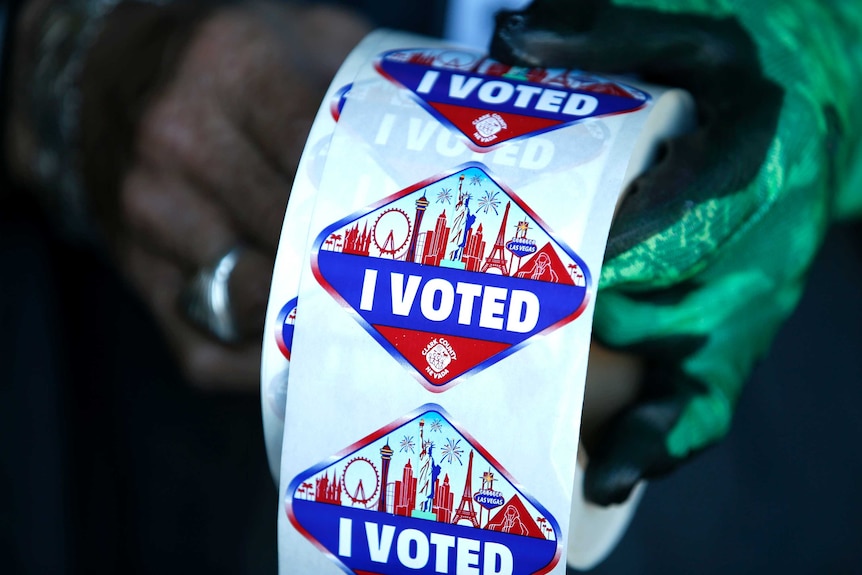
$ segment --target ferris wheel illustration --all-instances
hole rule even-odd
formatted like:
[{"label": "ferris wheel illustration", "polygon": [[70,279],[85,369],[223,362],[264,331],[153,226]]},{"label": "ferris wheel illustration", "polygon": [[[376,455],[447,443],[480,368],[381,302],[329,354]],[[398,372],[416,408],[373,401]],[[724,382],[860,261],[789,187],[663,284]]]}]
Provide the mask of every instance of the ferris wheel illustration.
[{"label": "ferris wheel illustration", "polygon": [[355,504],[367,507],[375,498],[380,487],[380,478],[376,467],[370,459],[360,456],[349,460],[342,473],[342,481],[347,497]]},{"label": "ferris wheel illustration", "polygon": [[438,54],[436,59],[438,63],[448,68],[465,69],[471,69],[479,59],[478,55],[460,51],[447,50]]},{"label": "ferris wheel illustration", "polygon": [[394,260],[397,253],[407,246],[412,229],[412,225],[408,214],[399,208],[389,208],[379,214],[372,227],[372,240],[382,256],[391,256]]}]

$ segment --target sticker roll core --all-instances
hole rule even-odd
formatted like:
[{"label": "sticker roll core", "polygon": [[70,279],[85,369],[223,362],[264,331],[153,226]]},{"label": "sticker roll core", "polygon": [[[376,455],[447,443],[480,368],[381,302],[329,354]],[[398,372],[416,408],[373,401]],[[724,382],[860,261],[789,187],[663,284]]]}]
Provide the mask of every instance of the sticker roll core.
[{"label": "sticker roll core", "polygon": [[[433,39],[379,30],[362,41],[337,72],[312,127],[289,200],[276,259],[266,321],[261,374],[261,399],[267,455],[279,488],[278,535],[280,573],[565,573],[566,565],[585,570],[606,557],[624,531],[643,491],[643,484],[621,505],[601,508],[584,501],[581,480],[588,455],[578,449],[594,304],[609,227],[627,184],[650,165],[659,142],[693,127],[694,103],[686,92],[570,70],[510,67],[482,54]],[[632,378],[589,390],[598,407],[586,417],[612,413],[634,394]]]}]

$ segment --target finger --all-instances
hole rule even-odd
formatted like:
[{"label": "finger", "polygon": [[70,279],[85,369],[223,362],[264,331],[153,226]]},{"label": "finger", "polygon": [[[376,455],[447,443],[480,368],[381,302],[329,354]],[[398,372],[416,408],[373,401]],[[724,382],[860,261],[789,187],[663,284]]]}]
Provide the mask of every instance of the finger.
[{"label": "finger", "polygon": [[[699,117],[699,129],[666,143],[663,158],[630,186],[612,228],[606,258],[612,258],[685,221],[685,237],[710,239],[696,248],[672,250],[652,256],[702,258],[703,252],[728,236],[757,209],[755,194],[740,198],[719,234],[698,233],[713,225],[701,208],[707,201],[738,192],[753,181],[764,162],[775,133],[783,96],[781,89],[761,73],[754,44],[735,20],[613,7],[606,2],[589,2],[574,5],[551,1],[534,3],[524,12],[500,14],[494,47],[496,55],[535,65],[581,67],[610,72],[639,72],[649,81],[688,88],[695,96]],[[671,235],[684,242],[682,229]],[[688,265],[679,260],[674,266]]]},{"label": "finger", "polygon": [[625,502],[639,481],[660,476],[674,469],[681,461],[671,456],[666,445],[666,437],[679,417],[685,404],[682,396],[673,396],[667,399],[638,404],[625,411],[614,419],[597,441],[596,446],[589,454],[589,459],[584,477],[584,494],[587,499],[599,505],[605,506]]},{"label": "finger", "polygon": [[[141,240],[148,249],[182,268],[186,278],[206,266],[210,266],[231,249],[242,244],[220,207],[201,194],[195,193],[181,180],[138,169],[127,177],[122,193],[122,203],[131,238]],[[229,294],[231,305],[240,335],[244,339],[259,336],[262,329],[273,264],[272,256],[252,247],[247,247],[241,251],[239,261],[230,277]]]},{"label": "finger", "polygon": [[656,82],[669,77],[686,83],[681,86],[694,91],[700,82],[710,82],[717,70],[731,68],[737,71],[757,65],[757,49],[747,33],[734,19],[685,14],[670,14],[652,10],[612,6],[606,2],[592,2],[569,4],[558,2],[540,2],[521,12],[504,12],[499,14],[491,51],[493,56],[504,61],[533,66],[582,68],[608,73],[639,73]]},{"label": "finger", "polygon": [[186,322],[177,306],[180,294],[185,285],[185,276],[178,267],[156,254],[132,243],[125,248],[123,262],[125,273],[150,308],[169,342],[181,369],[189,382],[203,389],[227,391],[254,391],[259,384],[260,346],[259,341],[234,347],[218,344]]},{"label": "finger", "polygon": [[155,171],[180,174],[193,187],[209,195],[221,208],[229,218],[239,235],[274,253],[276,249],[290,184],[259,152],[255,147],[219,110],[204,104],[198,108],[190,107],[187,93],[168,94],[144,116],[138,134],[138,149],[140,160]]},{"label": "finger", "polygon": [[[272,159],[282,172],[292,180],[312,122],[328,85],[341,63],[350,51],[370,29],[365,22],[346,10],[330,6],[294,7],[289,10],[273,10],[272,6],[260,5],[257,9],[268,25],[273,39],[267,42],[265,37],[250,47],[247,55],[249,72],[245,78],[242,91],[227,93],[226,109],[240,112],[237,121],[247,132],[264,155]],[[257,99],[255,106],[241,105],[245,102],[229,98],[244,98],[247,93],[254,94]]]},{"label": "finger", "polygon": [[162,254],[179,265],[186,272],[194,271],[214,261],[240,242],[224,209],[210,198],[196,190],[181,175],[165,173],[139,167],[128,174],[122,185],[120,195],[121,212],[129,237],[142,242],[152,250]]},{"label": "finger", "polygon": [[[242,83],[230,83],[222,94],[224,110],[249,137],[261,154],[268,159],[291,183],[311,124],[326,88],[327,79],[322,78],[304,43],[304,33],[301,25],[292,18],[283,18],[283,13],[270,14],[285,26],[277,39],[269,21],[255,41],[248,43],[242,57],[245,71]],[[299,19],[303,11],[296,9],[290,13]],[[254,105],[249,105],[249,97],[254,94]]]},{"label": "finger", "polygon": [[[609,260],[651,238],[655,238],[685,220],[684,238],[681,230],[667,241],[678,242],[681,249],[667,252],[653,248],[654,257],[702,259],[706,255],[705,250],[713,249],[742,226],[761,207],[762,199],[757,193],[739,193],[756,178],[767,157],[767,153],[773,141],[784,95],[779,87],[765,80],[759,87],[759,98],[742,103],[739,95],[726,95],[719,100],[707,98],[700,101],[701,125],[694,131],[665,142],[657,162],[630,185],[611,228],[606,253]],[[735,193],[735,200],[727,210],[717,213],[713,200],[724,198]],[[681,259],[675,266],[684,264]]]},{"label": "finger", "polygon": [[622,347],[629,356],[649,357],[644,370],[637,374],[640,381],[636,399],[593,430],[584,484],[584,494],[590,500],[602,506],[624,502],[639,481],[663,475],[677,466],[682,460],[670,454],[668,443],[672,430],[694,397],[707,393],[706,387],[698,381],[680,371],[679,366],[683,360],[700,350],[704,342],[703,338],[679,336],[664,338],[655,338]]},{"label": "finger", "polygon": [[[217,95],[223,113],[246,136],[261,155],[291,183],[299,158],[313,118],[326,86],[314,68],[314,62],[308,59],[310,54],[302,43],[302,27],[294,20],[301,17],[303,10],[289,8],[290,18],[285,18],[281,11],[274,11],[261,7],[259,12],[244,16],[226,26],[234,26],[233,33],[240,39],[239,49],[229,60],[229,67],[237,73],[236,77],[223,77]],[[276,30],[273,22],[267,21],[266,16],[277,19],[285,28]],[[193,61],[200,56],[193,52],[190,56]],[[206,51],[200,57],[207,57]],[[221,23],[215,22],[217,29]]]}]

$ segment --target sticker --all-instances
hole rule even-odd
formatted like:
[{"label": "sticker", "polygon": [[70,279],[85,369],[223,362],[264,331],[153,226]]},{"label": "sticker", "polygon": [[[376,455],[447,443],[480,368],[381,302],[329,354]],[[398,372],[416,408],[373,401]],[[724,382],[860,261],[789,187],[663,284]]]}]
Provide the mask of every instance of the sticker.
[{"label": "sticker", "polygon": [[[349,124],[341,128],[356,136],[355,145],[364,148],[377,164],[397,181],[407,181],[427,170],[429,155],[445,157],[454,166],[470,161],[480,161],[492,168],[508,170],[509,184],[532,183],[562,171],[571,172],[574,168],[595,160],[604,150],[611,137],[606,121],[596,117],[570,125],[565,132],[557,131],[509,142],[503,146],[474,149],[461,132],[451,129],[434,117],[417,108],[417,104],[407,91],[391,83],[381,84],[378,77],[354,83],[339,90],[329,105],[333,119],[337,121],[348,101],[363,108],[363,119],[361,125]],[[574,140],[578,142],[577,146],[568,145]]]},{"label": "sticker", "polygon": [[338,454],[296,476],[286,490],[286,513],[297,530],[349,573],[360,575],[401,572],[419,573],[473,573],[477,575],[513,575],[542,574],[551,571],[561,558],[560,529],[554,517],[539,503],[533,499],[477,441],[454,423],[439,405],[427,404],[413,413],[373,433]]},{"label": "sticker", "polygon": [[376,60],[375,67],[380,74],[410,91],[422,107],[443,123],[463,134],[474,149],[482,150],[513,140],[557,129],[588,118],[634,111],[644,106],[649,98],[643,91],[573,70],[513,67],[472,52],[443,49],[402,49],[385,52]]},{"label": "sticker", "polygon": [[334,121],[338,121],[349,94],[351,97],[355,97],[357,91],[352,88],[354,87],[353,83],[350,83],[341,87],[335,92],[330,100],[330,113]]},{"label": "sticker", "polygon": [[294,332],[296,317],[297,298],[293,298],[282,307],[277,316],[275,324],[276,324],[275,337],[278,348],[287,361],[291,359],[291,350]]},{"label": "sticker", "polygon": [[329,226],[315,240],[312,265],[317,281],[349,310],[359,322],[389,353],[416,373],[420,382],[430,391],[444,391],[463,376],[489,366],[510,355],[535,336],[548,333],[574,320],[585,309],[590,276],[584,261],[550,231],[544,222],[510,190],[493,179],[484,165],[472,162],[449,174],[427,179]]}]

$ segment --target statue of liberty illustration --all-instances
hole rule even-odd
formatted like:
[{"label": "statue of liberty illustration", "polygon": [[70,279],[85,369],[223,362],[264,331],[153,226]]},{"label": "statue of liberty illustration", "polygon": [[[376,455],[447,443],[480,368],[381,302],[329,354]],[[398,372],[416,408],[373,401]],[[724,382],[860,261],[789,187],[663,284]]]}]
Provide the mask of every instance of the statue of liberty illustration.
[{"label": "statue of liberty illustration", "polygon": [[467,233],[475,222],[476,216],[470,212],[469,203],[471,198],[469,193],[463,191],[464,173],[459,176],[458,201],[455,207],[455,214],[450,235],[449,243],[452,247],[447,261],[440,263],[446,267],[464,269],[466,265],[462,261],[463,251],[467,241]]},{"label": "statue of liberty illustration", "polygon": [[[433,457],[433,445],[429,441],[428,454],[428,461],[430,461],[430,481],[426,484],[429,488],[426,496],[419,506],[424,513],[433,513],[434,504],[434,500],[436,496],[437,481],[442,469],[441,465],[437,464]],[[434,514],[434,518],[436,519],[436,514]]]},{"label": "statue of liberty illustration", "polygon": [[418,481],[417,482],[416,507],[410,515],[413,517],[436,520],[433,510],[434,482],[440,471],[440,466],[435,465],[432,457],[433,441],[424,439],[424,427],[425,423],[424,419],[420,419],[419,424],[419,445],[422,447],[419,455],[420,464]]}]

